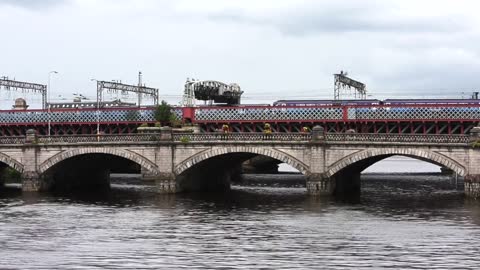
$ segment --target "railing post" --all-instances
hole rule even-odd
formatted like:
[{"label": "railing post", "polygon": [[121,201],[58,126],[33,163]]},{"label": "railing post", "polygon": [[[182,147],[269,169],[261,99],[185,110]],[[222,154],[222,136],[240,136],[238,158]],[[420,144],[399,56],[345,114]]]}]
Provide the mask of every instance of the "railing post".
[{"label": "railing post", "polygon": [[172,132],[172,128],[170,127],[161,127],[160,130],[160,140],[163,141],[172,141],[173,139]]},{"label": "railing post", "polygon": [[316,125],[318,126],[313,127],[312,132],[312,141],[317,142],[326,140],[325,139],[324,128],[320,126]]},{"label": "railing post", "polygon": [[38,139],[36,130],[30,129],[29,128],[26,132],[26,136],[25,143],[30,144],[34,144],[38,142]]}]

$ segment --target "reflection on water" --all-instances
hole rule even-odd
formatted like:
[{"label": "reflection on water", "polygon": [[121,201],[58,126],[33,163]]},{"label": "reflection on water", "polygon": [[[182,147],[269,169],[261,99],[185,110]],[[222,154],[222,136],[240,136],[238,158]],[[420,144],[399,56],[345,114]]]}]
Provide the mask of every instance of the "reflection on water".
[{"label": "reflection on water", "polygon": [[122,183],[113,185],[112,192],[93,194],[43,195],[28,195],[15,191],[3,191],[0,200],[0,266],[10,269],[194,269],[230,268],[245,269],[361,269],[368,268],[473,269],[479,266],[480,234],[480,202],[465,201],[461,191],[456,190],[445,178],[421,176],[409,177],[404,176],[388,177],[375,175],[364,179],[362,185],[362,198],[356,203],[308,197],[303,187],[236,187],[228,193],[156,195],[152,186],[137,183],[133,185]]}]

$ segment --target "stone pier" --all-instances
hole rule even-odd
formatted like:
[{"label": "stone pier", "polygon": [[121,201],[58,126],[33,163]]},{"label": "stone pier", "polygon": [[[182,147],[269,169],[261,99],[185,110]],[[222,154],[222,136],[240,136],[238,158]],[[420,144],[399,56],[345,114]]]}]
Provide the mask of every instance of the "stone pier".
[{"label": "stone pier", "polygon": [[42,177],[36,172],[32,171],[26,171],[28,172],[23,172],[21,177],[22,179],[22,191],[27,192],[33,192],[46,191],[49,187]]},{"label": "stone pier", "polygon": [[480,175],[468,175],[464,177],[464,184],[465,196],[470,198],[479,199],[480,199]]},{"label": "stone pier", "polygon": [[180,191],[180,189],[178,186],[175,175],[172,173],[160,173],[155,177],[155,181],[158,193],[165,194],[176,193]]},{"label": "stone pier", "polygon": [[333,195],[333,194],[335,190],[335,182],[332,178],[328,177],[326,177],[322,174],[311,174],[306,177],[306,182],[307,192],[309,195],[316,196],[328,196]]}]

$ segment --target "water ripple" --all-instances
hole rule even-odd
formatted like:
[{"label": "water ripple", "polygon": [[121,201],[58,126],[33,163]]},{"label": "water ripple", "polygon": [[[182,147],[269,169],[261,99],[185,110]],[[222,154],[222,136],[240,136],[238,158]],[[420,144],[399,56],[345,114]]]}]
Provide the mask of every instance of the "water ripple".
[{"label": "water ripple", "polygon": [[33,198],[19,193],[0,196],[0,264],[3,269],[373,269],[389,268],[402,269],[476,269],[480,263],[480,208],[478,204],[465,201],[460,192],[440,186],[428,179],[418,184],[374,179],[363,183],[362,199],[357,204],[307,197],[304,188],[291,188],[239,187],[227,194],[197,194],[155,195],[150,187],[117,185],[107,196],[67,196],[39,195]]}]

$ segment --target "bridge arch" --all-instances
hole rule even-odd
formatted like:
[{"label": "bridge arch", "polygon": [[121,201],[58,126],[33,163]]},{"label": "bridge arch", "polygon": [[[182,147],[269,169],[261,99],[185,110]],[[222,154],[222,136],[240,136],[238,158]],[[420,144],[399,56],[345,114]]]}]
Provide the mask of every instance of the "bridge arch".
[{"label": "bridge arch", "polygon": [[299,171],[303,174],[308,174],[309,170],[308,166],[304,163],[296,158],[284,152],[270,148],[241,146],[234,147],[228,147],[216,148],[206,151],[200,153],[189,158],[185,160],[180,163],[175,167],[174,172],[177,175],[179,175],[190,168],[199,163],[205,160],[218,156],[228,154],[241,153],[245,153],[256,154],[270,157],[276,159],[285,163],[293,167]]},{"label": "bridge arch", "polygon": [[447,156],[430,151],[408,148],[387,148],[383,149],[377,149],[371,150],[369,149],[351,154],[337,161],[329,167],[326,172],[326,176],[329,177],[358,162],[377,157],[385,156],[387,157],[397,155],[410,157],[449,168],[457,173],[461,176],[465,176],[467,172],[466,168],[458,162]]},{"label": "bridge arch", "polygon": [[38,172],[42,174],[55,165],[65,160],[76,156],[90,154],[104,154],[116,156],[121,157],[134,162],[138,164],[147,170],[155,174],[159,174],[159,170],[155,163],[144,157],[136,153],[130,151],[124,150],[120,150],[113,148],[80,148],[62,152],[51,157],[39,165]]},{"label": "bridge arch", "polygon": [[0,153],[0,162],[1,162],[9,166],[17,171],[21,173],[24,171],[24,166],[19,162],[6,154]]}]

